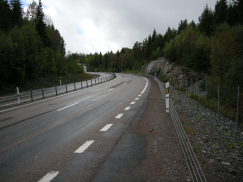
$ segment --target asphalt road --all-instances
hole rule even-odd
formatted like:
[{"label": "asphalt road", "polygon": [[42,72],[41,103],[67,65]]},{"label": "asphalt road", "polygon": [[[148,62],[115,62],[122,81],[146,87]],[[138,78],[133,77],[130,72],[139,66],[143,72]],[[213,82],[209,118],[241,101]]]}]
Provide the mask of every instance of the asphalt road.
[{"label": "asphalt road", "polygon": [[[140,143],[136,145],[138,139],[135,135],[125,133],[139,122],[139,117],[146,109],[146,100],[148,96],[150,85],[149,80],[143,77],[133,75],[117,74],[117,78],[111,81],[61,96],[31,103],[26,104],[13,109],[9,109],[0,113],[0,182],[9,181],[39,181],[43,182],[52,181],[125,181],[139,181],[139,174],[127,175],[131,171],[142,164],[143,159],[146,157],[142,150],[146,143]],[[131,156],[131,152],[137,154]]]}]

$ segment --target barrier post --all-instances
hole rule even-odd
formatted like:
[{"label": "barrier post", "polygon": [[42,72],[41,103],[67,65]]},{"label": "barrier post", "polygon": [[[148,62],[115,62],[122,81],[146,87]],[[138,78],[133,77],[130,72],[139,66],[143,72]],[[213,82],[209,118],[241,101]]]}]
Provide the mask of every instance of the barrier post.
[{"label": "barrier post", "polygon": [[17,96],[18,104],[20,104],[20,103],[19,90],[17,86],[16,88],[17,92]]},{"label": "barrier post", "polygon": [[74,81],[74,88],[76,92],[76,86]]},{"label": "barrier post", "polygon": [[236,121],[236,127],[237,125],[238,118],[238,114],[239,102],[239,98],[240,88],[238,84],[238,91],[237,104],[237,108]]},{"label": "barrier post", "polygon": [[67,84],[65,84],[66,86],[66,93],[68,93]]},{"label": "barrier post", "polygon": [[55,84],[55,88],[56,94],[57,96],[57,88]]},{"label": "barrier post", "polygon": [[81,90],[82,88],[82,80],[81,82]]},{"label": "barrier post", "polygon": [[88,88],[88,83],[86,79],[86,84]]},{"label": "barrier post", "polygon": [[42,94],[44,100],[44,91],[42,86]]},{"label": "barrier post", "polygon": [[31,95],[31,101],[33,101],[32,89],[30,89]]},{"label": "barrier post", "polygon": [[169,113],[169,98],[170,100],[169,95],[169,82],[166,82],[166,113]]}]

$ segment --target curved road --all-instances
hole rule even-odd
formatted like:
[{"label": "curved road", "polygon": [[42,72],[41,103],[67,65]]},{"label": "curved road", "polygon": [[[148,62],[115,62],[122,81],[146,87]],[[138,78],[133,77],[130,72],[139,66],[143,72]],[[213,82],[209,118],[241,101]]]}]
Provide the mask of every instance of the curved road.
[{"label": "curved road", "polygon": [[[149,92],[150,86],[149,80],[143,77],[133,75],[117,74],[117,78],[111,81],[91,87],[77,91],[67,95],[54,98],[21,106],[12,110],[11,109],[0,113],[0,176],[0,181],[39,181],[43,182],[50,181],[123,181],[120,179],[115,179],[115,177],[123,174],[117,175],[119,168],[127,157],[129,151],[136,142],[134,135],[124,135],[125,131],[132,127],[136,124],[138,116],[143,114],[141,111]],[[142,146],[137,146],[138,153],[136,161],[142,161],[145,156],[139,152]],[[140,165],[139,163],[133,163],[132,160],[126,164],[129,170]],[[8,125],[10,126],[1,130],[1,128]]]}]

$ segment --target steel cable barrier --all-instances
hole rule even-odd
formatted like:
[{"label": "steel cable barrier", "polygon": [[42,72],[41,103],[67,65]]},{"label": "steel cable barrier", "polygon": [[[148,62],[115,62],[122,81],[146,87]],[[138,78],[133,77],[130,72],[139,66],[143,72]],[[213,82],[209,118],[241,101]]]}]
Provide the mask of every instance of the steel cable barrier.
[{"label": "steel cable barrier", "polygon": [[47,97],[55,96],[56,95],[70,92],[85,88],[102,83],[113,79],[116,78],[116,74],[110,74],[110,76],[104,77],[100,77],[89,80],[82,81],[80,82],[76,82],[69,84],[65,84],[60,86],[56,86],[48,88],[44,88],[33,90],[21,92],[18,94],[9,95],[9,96],[0,97],[0,108],[7,107],[16,104],[18,104],[18,98],[20,99],[20,103],[27,102],[39,99],[43,99]]},{"label": "steel cable barrier", "polygon": [[[175,127],[184,156],[187,163],[188,169],[189,169],[192,181],[197,181],[205,182],[207,181],[204,174],[202,169],[200,165],[192,147],[185,131],[183,127],[179,117],[176,111],[172,101],[172,97],[170,94],[169,105],[169,109],[172,120]],[[149,75],[150,74],[145,74],[145,76],[149,77],[157,82],[158,85],[163,99],[165,100],[166,96],[166,91],[164,86],[162,82],[155,76]]]}]

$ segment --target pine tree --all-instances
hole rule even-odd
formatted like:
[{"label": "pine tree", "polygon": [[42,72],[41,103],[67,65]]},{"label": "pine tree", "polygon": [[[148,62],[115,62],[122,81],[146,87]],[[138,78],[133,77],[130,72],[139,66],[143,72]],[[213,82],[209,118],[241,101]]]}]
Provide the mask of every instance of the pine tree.
[{"label": "pine tree", "polygon": [[236,5],[234,5],[234,4],[230,2],[226,13],[226,22],[230,25],[232,26],[233,25],[237,24],[239,19],[239,17],[237,12]]},{"label": "pine tree", "polygon": [[206,6],[203,11],[200,17],[199,18],[198,30],[201,32],[204,32],[206,36],[210,36],[212,35],[213,27],[213,13],[211,9],[209,8],[207,4],[206,5]]},{"label": "pine tree", "polygon": [[180,34],[180,32],[186,29],[188,25],[187,20],[186,18],[184,21],[182,19],[181,21],[178,25],[178,34]]},{"label": "pine tree", "polygon": [[11,17],[13,26],[17,25],[20,29],[23,25],[23,18],[22,14],[23,14],[21,6],[23,4],[18,0],[12,0],[11,3],[12,8]]},{"label": "pine tree", "polygon": [[11,20],[11,11],[10,6],[7,0],[0,0],[0,30],[8,31],[10,28],[12,23]]},{"label": "pine tree", "polygon": [[241,24],[243,24],[243,0],[233,0],[234,4],[236,5],[236,9],[239,17],[238,22]]},{"label": "pine tree", "polygon": [[37,7],[36,21],[37,21],[36,25],[36,29],[41,39],[44,44],[45,48],[46,46],[49,47],[50,45],[50,41],[47,35],[46,28],[46,23],[44,21],[44,15],[43,8],[41,0],[39,0],[39,5]]},{"label": "pine tree", "polygon": [[226,13],[228,8],[227,3],[227,1],[225,0],[220,0],[218,1],[217,1],[215,6],[214,21],[214,26],[216,26],[220,24],[220,23],[224,23],[226,19]]}]

